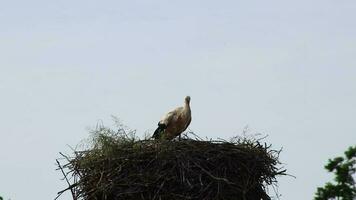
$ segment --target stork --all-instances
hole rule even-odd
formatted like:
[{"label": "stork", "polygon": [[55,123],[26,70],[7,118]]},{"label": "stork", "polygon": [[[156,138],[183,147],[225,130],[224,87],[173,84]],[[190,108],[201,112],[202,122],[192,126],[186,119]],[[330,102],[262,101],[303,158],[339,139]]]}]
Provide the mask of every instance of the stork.
[{"label": "stork", "polygon": [[191,96],[186,96],[185,98],[184,105],[173,110],[164,115],[158,124],[158,128],[155,131],[152,137],[156,139],[162,139],[171,140],[186,130],[189,125],[191,121],[190,97]]}]

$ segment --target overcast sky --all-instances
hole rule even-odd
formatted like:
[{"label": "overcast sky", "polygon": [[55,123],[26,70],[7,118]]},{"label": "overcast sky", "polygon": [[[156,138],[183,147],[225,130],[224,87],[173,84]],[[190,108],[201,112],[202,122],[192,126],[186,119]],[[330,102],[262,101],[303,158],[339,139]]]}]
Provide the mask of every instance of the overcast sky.
[{"label": "overcast sky", "polygon": [[[190,95],[193,118],[190,129],[202,137],[227,138],[241,134],[245,126],[249,126],[251,134],[258,132],[270,136],[264,140],[277,149],[284,147],[280,157],[288,172],[298,178],[285,177],[279,178],[279,191],[283,199],[289,200],[312,199],[316,188],[332,178],[323,168],[328,158],[340,155],[356,141],[356,11],[356,2],[349,0],[250,1],[226,1],[192,0],[166,1],[162,0],[144,1],[114,1],[70,0],[54,1],[42,0],[20,1],[1,1],[0,13],[0,194],[6,199],[18,200],[33,199],[44,200],[53,199],[58,191],[66,187],[65,182],[60,180],[61,174],[55,170],[55,159],[59,157],[58,152],[71,152],[67,145],[74,146],[89,136],[86,128],[95,126],[98,120],[103,120],[105,125],[111,126],[110,114],[117,116],[128,126],[138,131],[139,135],[155,129],[158,121],[165,112],[182,104],[185,95]],[[69,193],[61,199],[71,199]]]}]

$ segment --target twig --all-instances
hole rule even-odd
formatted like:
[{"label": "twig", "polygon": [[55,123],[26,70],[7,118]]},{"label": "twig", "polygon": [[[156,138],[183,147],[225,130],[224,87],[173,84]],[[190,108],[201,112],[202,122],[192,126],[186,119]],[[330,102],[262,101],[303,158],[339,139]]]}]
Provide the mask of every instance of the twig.
[{"label": "twig", "polygon": [[235,185],[235,183],[231,182],[227,179],[225,178],[217,177],[213,175],[208,171],[196,163],[194,161],[193,164],[200,168],[200,169],[212,178],[219,181],[223,181],[229,184]]},{"label": "twig", "polygon": [[57,158],[56,161],[58,165],[58,166],[62,173],[66,181],[69,186],[69,187],[62,192],[59,192],[57,198],[56,196],[55,200],[58,199],[59,196],[65,191],[69,189],[71,190],[71,195],[72,193],[73,200],[77,200],[76,196],[75,198],[75,193],[73,189],[74,186],[70,184],[70,183],[60,163]]}]

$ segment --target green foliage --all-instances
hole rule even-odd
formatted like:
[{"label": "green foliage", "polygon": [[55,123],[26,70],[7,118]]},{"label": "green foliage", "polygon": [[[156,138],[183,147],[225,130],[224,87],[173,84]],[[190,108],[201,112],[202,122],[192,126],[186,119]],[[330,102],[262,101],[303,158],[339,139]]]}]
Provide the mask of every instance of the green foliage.
[{"label": "green foliage", "polygon": [[325,165],[325,169],[336,174],[334,179],[335,183],[328,182],[324,187],[317,188],[316,197],[315,195],[314,200],[327,200],[331,199],[346,200],[351,200],[355,199],[356,195],[356,189],[355,182],[353,176],[356,171],[356,146],[351,147],[344,153],[346,157],[337,157],[333,159],[329,159],[327,164]]}]

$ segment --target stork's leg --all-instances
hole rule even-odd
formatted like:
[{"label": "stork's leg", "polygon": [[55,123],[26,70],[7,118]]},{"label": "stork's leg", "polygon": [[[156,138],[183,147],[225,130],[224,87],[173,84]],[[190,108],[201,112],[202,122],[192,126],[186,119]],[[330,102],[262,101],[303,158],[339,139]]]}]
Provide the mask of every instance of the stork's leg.
[{"label": "stork's leg", "polygon": [[179,134],[178,140],[181,141],[181,134]]}]

